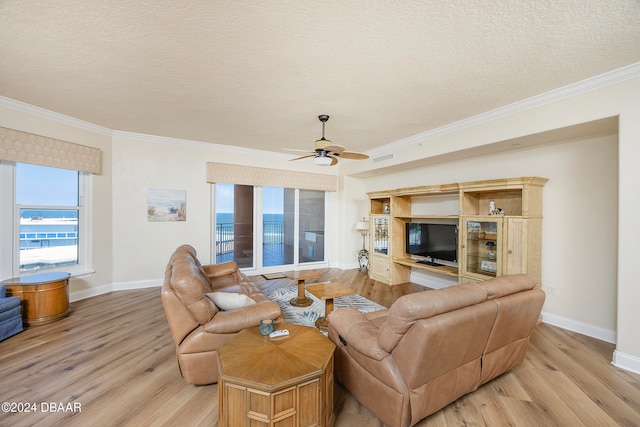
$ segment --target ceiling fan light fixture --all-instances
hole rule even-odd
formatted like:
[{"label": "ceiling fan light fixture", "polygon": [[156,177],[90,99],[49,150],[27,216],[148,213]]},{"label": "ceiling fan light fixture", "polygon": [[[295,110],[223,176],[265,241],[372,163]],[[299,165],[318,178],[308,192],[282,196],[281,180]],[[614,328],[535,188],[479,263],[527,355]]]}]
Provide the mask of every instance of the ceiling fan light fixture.
[{"label": "ceiling fan light fixture", "polygon": [[[315,141],[314,149],[306,155],[290,160],[298,160],[313,157],[315,165],[326,166],[333,166],[338,164],[338,159],[342,158],[358,160],[366,159],[370,156],[361,153],[345,151],[345,147],[337,144],[334,144],[329,140],[325,138],[325,123],[329,120],[329,115],[321,115],[317,117],[322,123],[322,137]],[[298,151],[302,150],[285,149],[285,150]]]},{"label": "ceiling fan light fixture", "polygon": [[332,158],[328,156],[318,156],[314,158],[314,161],[316,165],[324,166],[328,166],[331,165],[332,162]]}]

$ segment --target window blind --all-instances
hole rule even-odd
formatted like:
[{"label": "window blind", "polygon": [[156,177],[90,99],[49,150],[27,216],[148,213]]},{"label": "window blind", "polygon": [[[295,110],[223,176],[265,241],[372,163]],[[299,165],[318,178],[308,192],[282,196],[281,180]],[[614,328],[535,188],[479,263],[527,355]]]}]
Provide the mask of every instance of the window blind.
[{"label": "window blind", "polygon": [[326,191],[337,191],[337,176],[330,175],[310,173],[277,169],[265,168],[219,163],[207,162],[207,182],[212,183],[226,183],[243,185],[266,186]]},{"label": "window blind", "polygon": [[79,171],[100,174],[101,170],[101,150],[96,148],[73,143],[29,133],[7,128],[0,126],[0,160],[10,161]]}]

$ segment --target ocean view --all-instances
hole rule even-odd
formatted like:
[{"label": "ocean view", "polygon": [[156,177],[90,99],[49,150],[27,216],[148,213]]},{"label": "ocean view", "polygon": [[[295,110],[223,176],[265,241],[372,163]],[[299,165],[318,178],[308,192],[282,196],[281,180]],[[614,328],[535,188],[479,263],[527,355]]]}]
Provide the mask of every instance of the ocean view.
[{"label": "ocean view", "polygon": [[[234,215],[233,213],[216,213],[216,224],[224,224],[233,223],[233,219]],[[263,222],[284,222],[284,214],[268,213],[263,214]]]},{"label": "ocean view", "polygon": [[32,209],[21,209],[21,218],[32,218],[36,217],[47,218],[71,218],[78,219],[78,210],[60,210],[56,209],[54,210]]}]

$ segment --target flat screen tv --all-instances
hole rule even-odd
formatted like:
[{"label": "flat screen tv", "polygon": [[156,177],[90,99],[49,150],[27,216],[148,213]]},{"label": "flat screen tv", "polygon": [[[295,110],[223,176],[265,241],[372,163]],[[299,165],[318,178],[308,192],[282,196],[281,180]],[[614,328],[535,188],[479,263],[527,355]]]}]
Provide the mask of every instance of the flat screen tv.
[{"label": "flat screen tv", "polygon": [[457,240],[458,229],[457,225],[451,224],[443,224],[408,222],[406,225],[406,254],[413,255],[418,257],[431,258],[424,263],[432,265],[438,265],[436,260],[440,260],[452,262],[457,262]]}]

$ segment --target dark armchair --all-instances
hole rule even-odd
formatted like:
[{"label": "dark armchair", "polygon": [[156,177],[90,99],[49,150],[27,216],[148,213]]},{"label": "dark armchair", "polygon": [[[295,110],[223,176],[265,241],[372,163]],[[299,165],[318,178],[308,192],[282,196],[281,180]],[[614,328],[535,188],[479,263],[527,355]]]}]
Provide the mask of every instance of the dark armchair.
[{"label": "dark armchair", "polygon": [[21,299],[17,296],[6,296],[6,287],[4,284],[0,284],[0,341],[1,341],[18,333],[23,331],[23,326],[21,314]]}]

